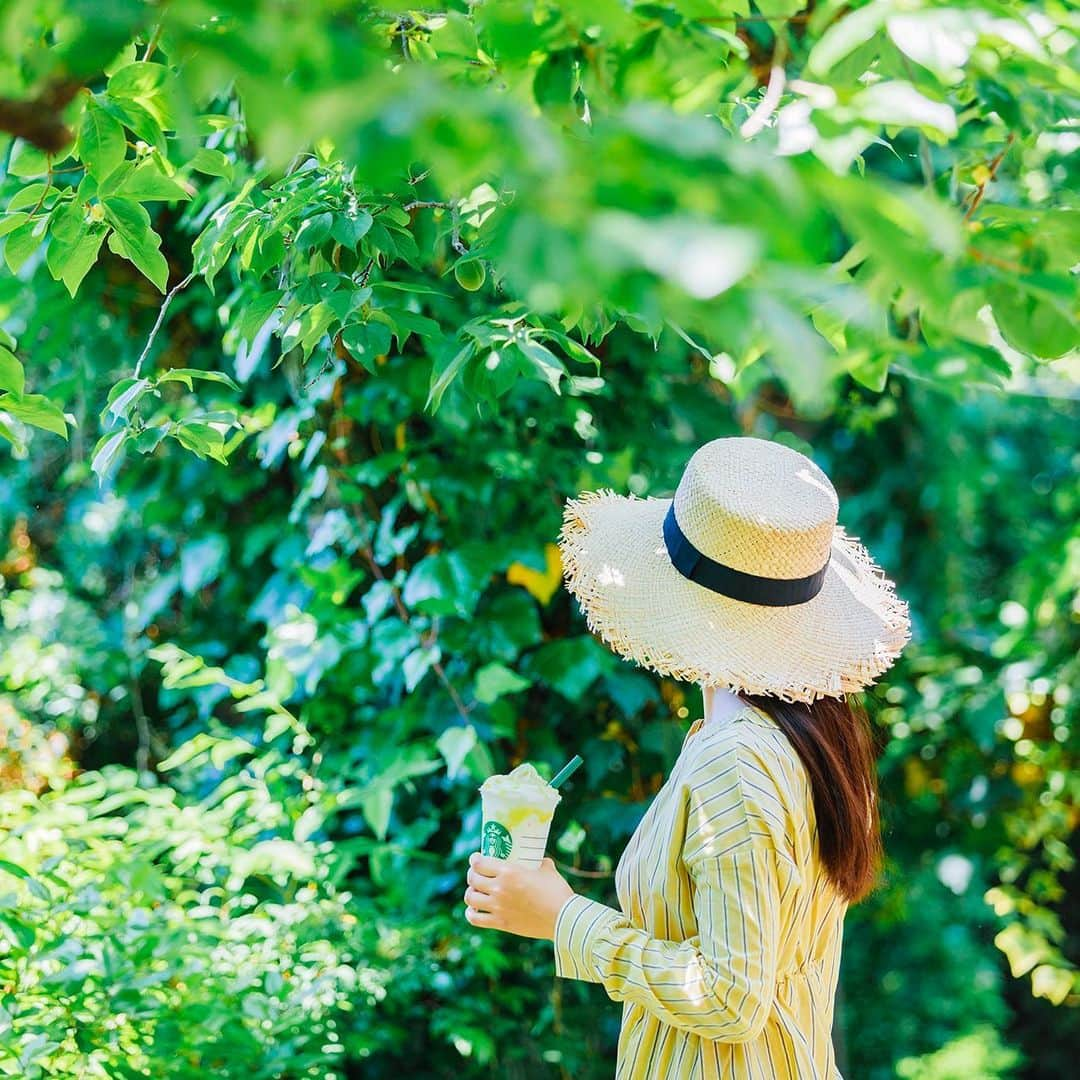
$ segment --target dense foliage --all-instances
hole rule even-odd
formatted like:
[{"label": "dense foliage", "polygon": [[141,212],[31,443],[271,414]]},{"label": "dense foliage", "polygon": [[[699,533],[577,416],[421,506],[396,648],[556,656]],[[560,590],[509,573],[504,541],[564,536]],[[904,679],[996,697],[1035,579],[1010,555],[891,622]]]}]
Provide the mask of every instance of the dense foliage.
[{"label": "dense foliage", "polygon": [[610,868],[674,757],[699,695],[622,663],[589,636],[564,590],[554,539],[564,498],[588,487],[667,494],[699,441],[740,431],[783,440],[817,459],[840,489],[842,524],[867,543],[912,603],[916,638],[867,700],[881,733],[889,873],[881,891],[849,915],[837,1042],[848,1078],[1060,1075],[1080,1048],[1080,926],[1066,899],[1076,894],[1080,510],[1076,330],[1077,16],[1065,3],[824,2],[452,3],[438,11],[334,2],[167,3],[25,0],[1,5],[0,131],[6,131],[0,224],[0,431],[12,446],[0,476],[0,829],[0,1073],[15,1076],[610,1076],[619,1012],[596,988],[551,980],[550,946],[471,929],[461,916],[466,855],[477,846],[479,780],[526,758],[555,767],[578,749],[587,759],[562,804],[553,853],[575,887],[611,902]]}]

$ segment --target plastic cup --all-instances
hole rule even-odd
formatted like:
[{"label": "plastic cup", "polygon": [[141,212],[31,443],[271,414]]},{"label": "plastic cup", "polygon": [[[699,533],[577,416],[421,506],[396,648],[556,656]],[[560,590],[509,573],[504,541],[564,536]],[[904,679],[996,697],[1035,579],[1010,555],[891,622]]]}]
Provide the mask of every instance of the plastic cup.
[{"label": "plastic cup", "polygon": [[539,868],[544,856],[555,808],[561,800],[559,792],[542,779],[531,764],[524,763],[507,774],[497,774],[487,778],[480,787],[482,806],[481,853],[487,856],[518,863],[534,869]]}]

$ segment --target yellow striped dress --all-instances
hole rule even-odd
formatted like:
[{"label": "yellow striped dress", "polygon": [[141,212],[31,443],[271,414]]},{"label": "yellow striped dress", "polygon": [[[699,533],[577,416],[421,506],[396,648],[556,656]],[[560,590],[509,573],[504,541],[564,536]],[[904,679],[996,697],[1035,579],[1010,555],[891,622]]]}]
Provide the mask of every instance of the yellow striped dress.
[{"label": "yellow striped dress", "polygon": [[624,1004],[614,1080],[839,1080],[831,1037],[846,902],[827,879],[817,851],[815,815],[809,779],[797,754],[777,724],[765,712],[746,704],[729,718],[694,721],[669,778],[650,805],[620,859],[614,878],[621,911],[576,893],[566,901],[557,918],[553,943],[556,975],[602,984],[609,997]]}]

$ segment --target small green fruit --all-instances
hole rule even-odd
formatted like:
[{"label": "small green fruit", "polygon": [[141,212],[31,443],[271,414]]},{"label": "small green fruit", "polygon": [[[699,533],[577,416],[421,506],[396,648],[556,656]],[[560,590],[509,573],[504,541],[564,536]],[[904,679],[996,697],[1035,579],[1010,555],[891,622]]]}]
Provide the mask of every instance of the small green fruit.
[{"label": "small green fruit", "polygon": [[454,274],[459,286],[469,291],[477,291],[482,287],[486,279],[486,271],[482,262],[474,257],[456,262],[454,269]]}]

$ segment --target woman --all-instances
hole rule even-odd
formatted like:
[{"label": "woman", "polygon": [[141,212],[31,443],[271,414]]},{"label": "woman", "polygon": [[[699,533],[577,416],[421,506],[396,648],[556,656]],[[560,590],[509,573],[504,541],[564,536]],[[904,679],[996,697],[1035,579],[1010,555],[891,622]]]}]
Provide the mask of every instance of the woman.
[{"label": "woman", "polygon": [[866,714],[853,696],[891,666],[910,637],[909,610],[863,546],[837,525],[838,496],[822,469],[796,450],[760,438],[734,437],[710,441],[691,457],[673,500],[589,493],[568,502],[560,541],[568,587],[583,608],[589,627],[620,655],[666,675],[703,686],[703,715],[692,724],[671,774],[644,815],[619,862],[615,877],[620,910],[575,893],[549,859],[536,871],[473,853],[467,877],[466,916],[471,924],[553,941],[556,975],[600,983],[612,999],[624,1003],[616,1066],[616,1079],[839,1078],[831,1037],[844,914],[873,887],[881,856],[873,746]]}]

